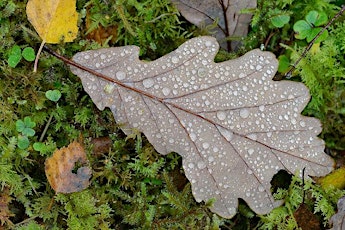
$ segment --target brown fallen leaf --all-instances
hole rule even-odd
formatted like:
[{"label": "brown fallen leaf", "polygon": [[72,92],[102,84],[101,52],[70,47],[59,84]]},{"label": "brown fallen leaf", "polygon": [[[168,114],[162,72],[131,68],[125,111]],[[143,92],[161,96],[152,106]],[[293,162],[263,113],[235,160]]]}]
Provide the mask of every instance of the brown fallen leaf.
[{"label": "brown fallen leaf", "polygon": [[[87,34],[87,39],[93,40],[102,45],[104,45],[104,43],[110,39],[111,43],[115,43],[117,38],[117,34],[118,26],[114,25],[105,27],[102,25],[100,24],[96,27],[98,28],[91,29],[92,22],[89,10],[90,10],[90,6],[87,10],[86,18],[85,22],[86,30],[89,31],[85,34]],[[110,38],[111,36],[111,40]]]},{"label": "brown fallen leaf", "polygon": [[310,211],[308,207],[303,202],[294,213],[294,216],[296,221],[301,229],[302,230],[319,230],[321,229],[319,220],[312,211]]},{"label": "brown fallen leaf", "polygon": [[134,46],[118,47],[81,52],[74,56],[73,60],[82,66],[71,68],[72,72],[81,78],[84,88],[99,109],[110,108],[123,131],[128,135],[134,130],[142,131],[157,151],[162,154],[176,152],[181,155],[185,174],[191,183],[193,194],[197,201],[207,201],[212,198],[216,200],[211,210],[222,216],[229,218],[235,215],[238,204],[238,198],[243,198],[256,213],[265,214],[281,203],[274,200],[270,190],[270,180],[281,169],[293,174],[305,168],[305,175],[321,176],[332,170],[334,161],[324,153],[324,142],[316,136],[321,132],[320,122],[314,118],[305,117],[300,114],[310,98],[307,88],[301,83],[289,81],[273,81],[272,79],[277,69],[278,61],[272,53],[254,50],[237,59],[219,63],[215,63],[213,59],[220,47],[213,37],[197,37],[186,42],[173,52],[151,62],[139,61],[139,47]]},{"label": "brown fallen leaf", "polygon": [[334,225],[333,226],[330,230],[345,230],[345,196],[344,196],[338,200],[337,207],[338,210],[336,214],[333,215],[330,220],[330,224]]},{"label": "brown fallen leaf", "polygon": [[94,156],[98,157],[99,156],[105,153],[108,153],[112,145],[112,141],[109,136],[107,136],[103,137],[93,138],[91,141],[92,146],[93,145],[92,151]]},{"label": "brown fallen leaf", "polygon": [[89,186],[89,181],[92,172],[90,168],[85,166],[78,168],[76,174],[72,172],[78,164],[82,165],[86,165],[88,163],[84,149],[80,143],[76,142],[72,142],[69,146],[55,151],[51,157],[46,159],[45,166],[45,172],[49,182],[52,188],[58,193],[69,193],[81,191]]},{"label": "brown fallen leaf", "polygon": [[5,186],[0,191],[0,229],[3,227],[1,226],[6,227],[13,226],[13,224],[10,219],[11,217],[16,216],[10,211],[9,207],[9,203],[10,205],[12,199],[10,195],[10,190],[9,188]]},{"label": "brown fallen leaf", "polygon": [[225,38],[230,37],[235,37],[239,39],[247,35],[252,16],[251,14],[241,14],[240,10],[247,9],[256,8],[257,2],[256,0],[202,0],[204,1],[196,0],[172,0],[182,15],[189,21],[199,27],[201,26],[210,25],[217,21],[217,28],[215,28],[215,35],[222,47],[228,50],[236,50],[240,44],[240,41],[225,42]]}]

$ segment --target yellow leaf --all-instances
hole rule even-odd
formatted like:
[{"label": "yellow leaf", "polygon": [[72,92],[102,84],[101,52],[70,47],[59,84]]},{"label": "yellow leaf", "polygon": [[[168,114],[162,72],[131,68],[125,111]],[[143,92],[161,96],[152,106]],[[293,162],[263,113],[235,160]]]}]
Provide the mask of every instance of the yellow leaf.
[{"label": "yellow leaf", "polygon": [[344,189],[345,187],[345,168],[343,167],[342,167],[335,170],[331,173],[324,177],[316,181],[324,188],[333,187],[335,187],[339,189]]},{"label": "yellow leaf", "polygon": [[78,30],[77,24],[78,14],[76,11],[76,0],[29,0],[27,4],[26,11],[29,20],[34,27],[41,38],[47,43],[58,43],[62,41],[67,42],[71,42],[76,38]]}]

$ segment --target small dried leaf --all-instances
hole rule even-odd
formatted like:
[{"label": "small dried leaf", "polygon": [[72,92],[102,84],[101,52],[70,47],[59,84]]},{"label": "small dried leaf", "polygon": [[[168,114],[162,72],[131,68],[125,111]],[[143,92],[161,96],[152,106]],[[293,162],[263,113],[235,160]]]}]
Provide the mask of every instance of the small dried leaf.
[{"label": "small dried leaf", "polygon": [[294,213],[294,216],[297,223],[301,230],[319,230],[321,229],[319,220],[318,219],[312,211],[303,203],[302,203]]},{"label": "small dried leaf", "polygon": [[52,157],[46,159],[45,165],[45,172],[49,182],[53,189],[58,193],[68,193],[77,192],[87,188],[89,184],[89,180],[91,176],[91,169],[85,166],[77,168],[77,174],[73,173],[72,171],[75,167],[77,163],[83,165],[88,163],[84,149],[81,144],[76,142],[72,142],[69,146],[55,151]]},{"label": "small dried leaf", "polygon": [[67,42],[71,42],[76,38],[78,30],[77,23],[78,18],[78,14],[76,11],[76,0],[44,0],[46,1],[38,0],[29,0],[27,4],[26,10],[28,18],[31,23],[41,38],[47,43],[58,43],[62,41]]},{"label": "small dried leaf", "polygon": [[337,206],[338,212],[334,215],[331,217],[330,222],[334,226],[329,230],[344,230],[345,228],[345,196],[343,196],[343,197],[339,199]]},{"label": "small dried leaf", "polygon": [[9,207],[9,203],[10,204],[12,199],[10,195],[10,189],[7,187],[3,187],[0,191],[0,229],[2,229],[2,226],[12,226],[13,224],[10,219],[11,217],[16,216],[10,211]]},{"label": "small dried leaf", "polygon": [[305,117],[299,114],[310,99],[307,88],[303,84],[289,81],[271,81],[277,69],[278,62],[272,53],[254,50],[237,59],[219,63],[213,61],[220,45],[211,37],[198,37],[188,41],[173,52],[151,62],[139,61],[139,48],[135,46],[118,47],[77,53],[73,58],[74,61],[107,77],[107,80],[97,77],[86,71],[72,66],[71,71],[81,78],[84,88],[99,109],[110,108],[125,133],[130,134],[133,129],[142,131],[158,152],[162,154],[177,152],[182,156],[185,173],[192,185],[193,194],[197,201],[207,201],[212,198],[217,199],[212,210],[223,217],[231,217],[236,214],[239,198],[244,199],[255,212],[262,214],[267,213],[281,203],[275,201],[270,191],[270,180],[281,169],[292,173],[305,168],[305,175],[321,176],[332,170],[334,161],[323,152],[325,143],[316,136],[322,131],[318,119]]},{"label": "small dried leaf", "polygon": [[92,151],[94,156],[99,156],[105,153],[108,153],[112,145],[112,141],[109,136],[104,136],[106,137],[93,138],[91,142],[91,143],[93,146]]}]

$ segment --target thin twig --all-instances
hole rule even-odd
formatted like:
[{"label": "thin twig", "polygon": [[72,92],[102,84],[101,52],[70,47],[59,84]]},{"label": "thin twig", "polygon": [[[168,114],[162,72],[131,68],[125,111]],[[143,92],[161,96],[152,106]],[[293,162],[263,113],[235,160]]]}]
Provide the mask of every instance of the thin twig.
[{"label": "thin twig", "polygon": [[166,16],[177,15],[179,14],[177,13],[165,13],[163,14],[162,14],[155,18],[149,21],[145,21],[145,23],[154,23],[155,22],[161,18]]},{"label": "thin twig", "polygon": [[299,63],[306,55],[307,53],[311,48],[315,42],[321,35],[338,17],[342,15],[342,14],[345,10],[345,5],[343,5],[341,9],[327,24],[312,40],[303,52],[299,58],[285,75],[288,79],[290,77],[292,73]]},{"label": "thin twig", "polygon": [[51,113],[47,123],[46,124],[44,129],[39,139],[39,142],[42,142],[44,138],[45,134],[46,133],[51,122],[53,117],[53,113]]},{"label": "thin twig", "polygon": [[266,40],[264,45],[265,49],[267,47],[269,42],[271,39],[276,33],[277,32],[271,32],[267,39]]}]

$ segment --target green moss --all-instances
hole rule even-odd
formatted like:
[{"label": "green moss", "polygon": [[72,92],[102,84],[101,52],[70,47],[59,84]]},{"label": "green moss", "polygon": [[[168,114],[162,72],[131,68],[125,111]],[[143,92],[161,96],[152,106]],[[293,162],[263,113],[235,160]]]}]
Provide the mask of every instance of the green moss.
[{"label": "green moss", "polygon": [[[304,110],[305,115],[317,117],[323,123],[323,130],[321,136],[326,142],[328,147],[338,149],[345,149],[345,126],[344,119],[345,114],[343,109],[345,105],[344,101],[345,95],[345,87],[344,83],[345,67],[343,43],[345,40],[343,33],[345,23],[339,23],[332,27],[329,38],[323,42],[322,46],[306,56],[297,67],[299,75],[300,75],[302,80],[310,90],[310,93],[312,97],[310,102]],[[291,59],[294,61],[299,57],[299,53],[292,49]]]},{"label": "green moss", "polygon": [[322,187],[314,184],[311,180],[306,180],[302,181],[299,177],[293,176],[289,188],[285,189],[279,188],[273,197],[278,200],[284,200],[284,204],[280,207],[273,209],[269,214],[262,216],[259,225],[259,229],[298,229],[298,225],[294,215],[295,215],[298,208],[302,205],[310,209],[322,220],[324,226],[327,226],[329,218],[336,213],[336,204],[339,198],[345,195],[345,191],[335,188],[322,189]]},{"label": "green moss", "polygon": [[[197,204],[193,198],[190,185],[183,173],[181,157],[174,153],[163,157],[156,152],[146,139],[137,133],[127,139],[114,121],[110,110],[99,111],[83,89],[80,80],[72,74],[64,63],[42,52],[37,73],[33,73],[32,52],[28,51],[29,61],[25,59],[23,51],[30,46],[37,50],[40,42],[26,17],[25,8],[27,1],[0,0],[0,60],[0,108],[0,177],[1,193],[6,187],[12,199],[6,205],[13,215],[10,219],[16,229],[187,229],[254,228],[259,218],[242,202],[239,208],[239,214],[231,220],[226,220],[208,211],[213,202]],[[183,19],[168,0],[118,1],[82,0],[76,2],[80,13],[79,36],[74,42],[54,45],[54,49],[68,57],[80,51],[110,46],[133,45],[141,46],[141,59],[153,60],[173,50],[191,36],[206,33],[203,29],[198,30]],[[329,147],[344,149],[344,64],[345,39],[343,21],[332,27],[328,37],[314,53],[308,55],[299,66],[295,76],[303,81],[310,89],[313,98],[304,113],[319,118],[325,127],[322,136]],[[312,10],[323,12],[330,16],[335,14],[335,6],[326,1],[281,1],[258,1],[249,36],[244,41],[244,48],[236,54],[222,51],[217,55],[217,62],[233,57],[265,43],[267,49],[286,56],[292,63],[306,44],[290,40],[294,23],[303,18]],[[71,194],[55,194],[48,183],[44,171],[44,160],[56,150],[77,139],[81,139],[85,144],[93,174],[89,189]],[[294,179],[288,190],[277,190],[281,198],[287,198],[286,205],[273,211],[262,219],[263,226],[275,226],[280,221],[289,226],[295,225],[290,212],[301,203],[301,182]],[[306,183],[304,187],[310,194],[307,204],[323,216],[324,222],[334,211],[335,201],[341,192],[333,190],[324,191],[314,185]],[[116,28],[116,37],[109,37],[101,44],[88,39],[86,34],[101,28]],[[94,137],[110,137],[113,143],[105,152],[95,153],[91,143]],[[22,57],[14,66],[8,63],[13,47],[20,48]],[[290,22],[276,27],[271,19],[278,16],[290,16]],[[278,43],[288,43],[293,49],[286,51]],[[47,92],[60,92],[59,97],[46,97]],[[24,136],[28,139],[25,146],[19,144]],[[86,17],[91,19],[91,25],[86,26]]]}]

